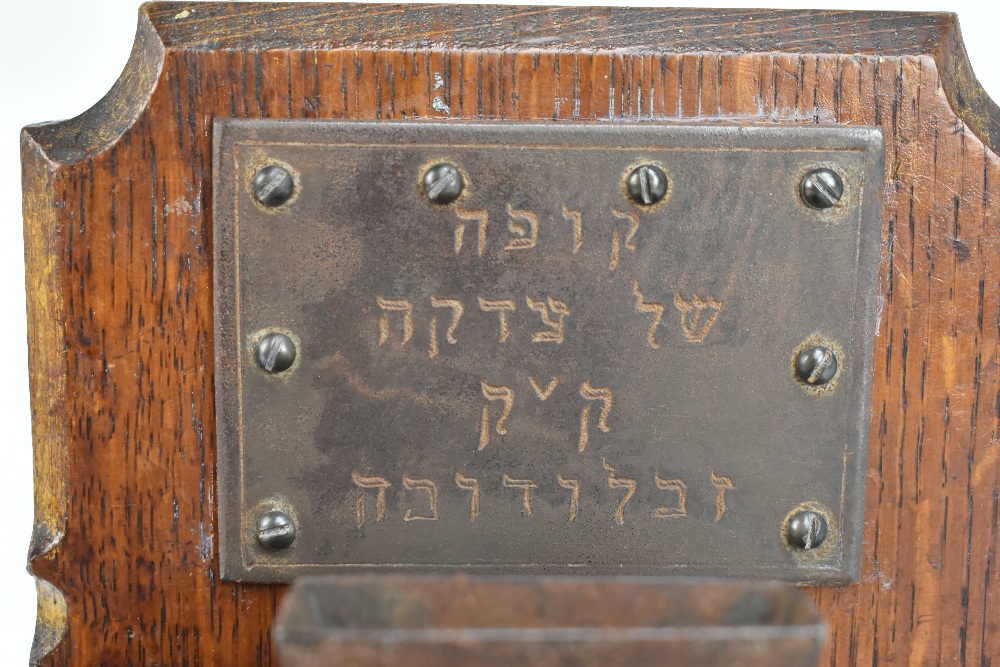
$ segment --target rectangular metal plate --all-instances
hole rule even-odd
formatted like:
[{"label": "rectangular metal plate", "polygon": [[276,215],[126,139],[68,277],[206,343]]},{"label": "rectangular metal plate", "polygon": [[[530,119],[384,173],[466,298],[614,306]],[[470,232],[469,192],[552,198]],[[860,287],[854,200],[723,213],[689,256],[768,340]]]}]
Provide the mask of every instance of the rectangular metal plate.
[{"label": "rectangular metal plate", "polygon": [[[674,126],[652,124],[460,124],[223,120],[215,125],[216,386],[222,574],[231,580],[280,581],[315,571],[439,570],[727,575],[827,582],[856,580],[860,565],[874,332],[877,324],[882,134],[873,128]],[[795,379],[793,357],[812,341],[823,341],[838,353],[839,373],[825,391],[815,392]],[[631,203],[623,179],[643,162],[661,165],[671,182],[666,200],[652,208]],[[837,171],[845,182],[843,199],[826,212],[810,209],[799,195],[803,175],[824,165]],[[466,182],[465,194],[449,207],[429,202],[420,184],[427,166],[445,161],[460,167]],[[783,536],[788,516],[805,507],[827,516],[830,530],[819,549],[791,550]],[[282,164],[294,176],[295,194],[289,203],[271,210],[256,203],[252,182],[259,168]],[[255,363],[256,342],[273,330],[287,333],[297,345],[295,364],[284,373],[268,374]],[[257,517],[274,508],[292,516],[297,534],[291,548],[267,551],[256,540]]]}]

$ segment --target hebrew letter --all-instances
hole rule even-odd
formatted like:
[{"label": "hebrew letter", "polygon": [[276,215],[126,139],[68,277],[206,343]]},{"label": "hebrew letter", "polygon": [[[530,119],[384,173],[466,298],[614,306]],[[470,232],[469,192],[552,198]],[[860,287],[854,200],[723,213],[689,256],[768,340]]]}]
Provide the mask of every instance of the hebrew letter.
[{"label": "hebrew letter", "polygon": [[[526,300],[530,309],[539,313],[543,322],[549,329],[536,332],[532,335],[532,342],[554,342],[560,345],[564,339],[564,331],[565,319],[570,313],[568,305],[562,301],[548,296],[546,301],[536,300],[527,295]],[[554,319],[549,313],[549,309],[557,315],[559,319]]]},{"label": "hebrew letter", "polygon": [[[377,476],[365,476],[356,471],[352,471],[352,481],[359,487],[363,489],[377,489],[376,504],[376,523],[380,522],[384,517],[386,509],[386,489],[390,487],[391,483],[385,478]],[[365,524],[365,497],[363,493],[358,498],[356,503],[357,523],[357,527],[360,528]]]},{"label": "hebrew letter", "polygon": [[508,488],[517,488],[523,490],[523,507],[527,517],[532,515],[531,498],[531,490],[537,488],[537,484],[530,480],[522,480],[514,479],[505,473],[503,475],[503,485]]},{"label": "hebrew letter", "polygon": [[[610,388],[594,387],[586,380],[580,387],[580,394],[586,401],[602,401],[602,406],[598,421],[598,428],[605,433],[611,432],[608,422],[608,418],[613,404],[612,392]],[[589,418],[591,405],[586,404],[581,412],[580,433],[578,451],[583,453],[589,441]]]},{"label": "hebrew letter", "polygon": [[430,510],[430,515],[415,515],[411,509],[407,510],[404,516],[404,521],[427,520],[434,521],[438,520],[438,491],[436,485],[433,481],[426,479],[417,479],[404,475],[403,478],[403,486],[407,491],[418,490],[427,491]]},{"label": "hebrew letter", "polygon": [[[378,306],[384,311],[401,311],[404,313],[403,318],[403,337],[401,345],[405,345],[411,338],[413,334],[413,306],[409,301],[402,299],[388,299],[381,297],[376,297]],[[388,339],[390,335],[388,312],[383,312],[380,318],[379,325],[380,334],[379,339],[379,346],[383,345]]]},{"label": "hebrew letter", "polygon": [[[518,250],[534,248],[537,244],[539,227],[538,218],[533,211],[526,209],[515,209],[508,203],[507,207],[508,213],[508,228],[515,237],[505,246],[504,250]],[[522,220],[528,223],[528,229],[517,220]]]},{"label": "hebrew letter", "polygon": [[569,518],[569,523],[573,523],[578,514],[579,509],[580,487],[579,481],[574,479],[568,479],[564,478],[560,475],[557,476],[559,485],[563,488],[571,491],[571,496]]},{"label": "hebrew letter", "polygon": [[436,318],[432,318],[430,324],[430,336],[429,334],[430,346],[428,352],[429,358],[436,358],[440,352],[439,348],[437,330],[437,322]]},{"label": "hebrew letter", "polygon": [[507,311],[512,311],[516,309],[516,305],[513,300],[507,299],[493,300],[489,300],[479,297],[479,307],[485,312],[499,312],[500,332],[499,342],[505,342],[510,337],[510,332],[507,317]]},{"label": "hebrew letter", "polygon": [[609,464],[606,459],[602,459],[603,466],[609,473],[608,483],[612,490],[621,488],[626,489],[626,493],[616,509],[615,516],[615,522],[622,526],[624,522],[624,509],[627,504],[635,493],[637,486],[636,480],[629,478],[624,478],[616,476],[614,467]]},{"label": "hebrew letter", "polygon": [[474,522],[478,516],[480,511],[480,492],[478,482],[476,478],[466,476],[456,472],[455,479],[456,485],[461,489],[467,491],[471,491],[471,517],[470,521]]},{"label": "hebrew letter", "polygon": [[558,377],[552,378],[543,391],[533,377],[529,377],[529,382],[539,399],[543,402],[549,398],[559,383],[560,379]]},{"label": "hebrew letter", "polygon": [[572,221],[574,238],[573,254],[577,253],[583,244],[582,215],[582,211],[571,211],[568,207],[563,205],[563,213],[565,218]]},{"label": "hebrew letter", "polygon": [[458,224],[455,230],[455,234],[454,249],[456,254],[460,253],[463,245],[465,228],[466,228],[465,222],[476,222],[478,229],[478,239],[477,248],[478,256],[482,256],[486,245],[488,222],[488,212],[485,210],[467,211],[456,207],[455,211],[457,216],[462,222]]},{"label": "hebrew letter", "polygon": [[719,489],[717,497],[717,510],[715,522],[719,522],[727,510],[727,505],[726,494],[727,490],[734,490],[736,487],[731,477],[718,475],[712,470],[711,475],[712,484]]},{"label": "hebrew letter", "polygon": [[[635,213],[612,210],[612,214],[617,218],[630,221],[630,226],[625,238],[624,247],[631,251],[635,251],[636,247],[634,239],[639,227],[639,218]],[[609,269],[613,271],[617,268],[620,257],[620,234],[616,225],[612,239],[612,251]]]},{"label": "hebrew letter", "polygon": [[488,401],[483,407],[481,426],[481,433],[478,451],[482,451],[489,443],[490,434],[489,421],[489,401],[503,400],[503,411],[496,423],[496,433],[500,435],[506,435],[508,431],[505,423],[512,409],[515,396],[513,388],[503,386],[493,386],[483,381],[481,387],[483,395]]},{"label": "hebrew letter", "polygon": [[679,479],[665,480],[657,472],[655,478],[655,482],[658,489],[666,491],[675,491],[677,494],[677,503],[676,507],[662,506],[654,510],[653,516],[659,518],[678,517],[687,515],[687,488],[685,483]]},{"label": "hebrew letter", "polygon": [[683,332],[687,340],[691,342],[700,342],[704,341],[722,309],[724,302],[710,297],[703,299],[695,295],[690,301],[683,298],[680,294],[676,292],[674,302],[676,307],[681,313],[681,323]]},{"label": "hebrew letter", "polygon": [[455,331],[464,312],[464,307],[460,300],[455,299],[441,298],[431,296],[431,303],[434,308],[450,308],[453,310],[451,322],[445,336],[446,340],[452,345],[457,344],[457,339],[455,336]]},{"label": "hebrew letter", "polygon": [[650,314],[654,316],[647,333],[647,340],[652,349],[659,349],[660,345],[655,337],[655,332],[662,320],[664,309],[664,305],[660,303],[646,301],[644,296],[639,290],[639,285],[638,281],[634,281],[634,294],[636,297],[636,310],[641,313]]}]

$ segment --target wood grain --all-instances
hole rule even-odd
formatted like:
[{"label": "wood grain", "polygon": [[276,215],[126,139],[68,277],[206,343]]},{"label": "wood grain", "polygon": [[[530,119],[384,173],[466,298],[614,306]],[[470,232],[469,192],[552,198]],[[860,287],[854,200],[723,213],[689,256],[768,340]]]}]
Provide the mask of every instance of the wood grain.
[{"label": "wood grain", "polygon": [[[849,124],[881,126],[886,140],[882,317],[877,343],[862,582],[812,592],[831,626],[829,665],[990,665],[1000,654],[997,551],[1000,484],[997,437],[1000,418],[998,205],[1000,201],[1000,112],[974,80],[953,15],[924,14],[327,5],[162,4],[143,6],[134,53],[121,80],[101,103],[76,120],[27,128],[22,137],[36,483],[36,517],[30,568],[43,582],[34,659],[45,665],[273,664],[269,631],[282,589],[219,581],[214,438],[211,183],[211,129],[214,116],[373,119],[441,118],[432,98],[441,94],[455,119]],[[443,75],[444,89],[433,91],[434,72]]]}]

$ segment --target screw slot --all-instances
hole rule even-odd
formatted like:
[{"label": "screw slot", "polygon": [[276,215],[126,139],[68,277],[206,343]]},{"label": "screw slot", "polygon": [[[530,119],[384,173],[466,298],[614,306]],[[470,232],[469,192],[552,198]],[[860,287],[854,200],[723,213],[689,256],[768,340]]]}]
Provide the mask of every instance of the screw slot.
[{"label": "screw slot", "polygon": [[631,199],[637,204],[645,206],[651,206],[662,201],[667,192],[669,183],[667,177],[661,168],[652,164],[645,164],[634,168],[627,178],[626,184],[628,193]]},{"label": "screw slot", "polygon": [[818,387],[826,385],[833,380],[838,371],[838,360],[836,354],[830,347],[823,345],[813,345],[801,351],[795,359],[795,372],[799,380],[808,385]]},{"label": "screw slot", "polygon": [[258,343],[256,347],[255,355],[258,366],[263,370],[269,373],[280,373],[289,369],[294,363],[297,353],[294,342],[288,335],[276,332],[265,335]]},{"label": "screw slot", "polygon": [[295,188],[294,178],[287,168],[277,165],[270,165],[261,169],[253,179],[253,188],[254,196],[260,204],[269,208],[276,208],[286,203],[292,198]]},{"label": "screw slot", "polygon": [[465,185],[462,173],[455,165],[448,163],[440,163],[432,166],[424,173],[423,182],[424,193],[432,202],[443,205],[449,204],[457,200],[464,190]]},{"label": "screw slot", "polygon": [[296,527],[294,522],[288,514],[279,510],[271,510],[260,516],[257,522],[257,540],[265,548],[271,550],[283,550],[291,546],[296,537]]},{"label": "screw slot", "polygon": [[801,185],[801,195],[803,199],[810,207],[818,209],[828,209],[833,207],[841,200],[844,190],[844,185],[842,180],[836,172],[828,168],[820,168],[810,171],[803,179]]},{"label": "screw slot", "polygon": [[786,527],[786,538],[788,543],[792,548],[800,550],[813,550],[821,546],[827,537],[828,528],[826,518],[818,512],[806,510],[797,513],[788,520]]}]

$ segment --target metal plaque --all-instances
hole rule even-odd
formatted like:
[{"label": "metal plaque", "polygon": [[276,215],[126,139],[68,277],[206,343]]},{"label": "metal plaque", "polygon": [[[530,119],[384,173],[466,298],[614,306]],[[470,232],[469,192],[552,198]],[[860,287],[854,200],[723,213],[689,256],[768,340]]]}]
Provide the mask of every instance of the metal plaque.
[{"label": "metal plaque", "polygon": [[222,575],[229,579],[278,582],[306,573],[385,570],[726,575],[817,582],[855,581],[860,567],[874,334],[878,318],[882,136],[873,128],[680,126],[648,123],[567,124],[286,121],[219,119],[215,126],[214,173],[216,364]]}]

